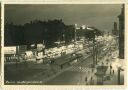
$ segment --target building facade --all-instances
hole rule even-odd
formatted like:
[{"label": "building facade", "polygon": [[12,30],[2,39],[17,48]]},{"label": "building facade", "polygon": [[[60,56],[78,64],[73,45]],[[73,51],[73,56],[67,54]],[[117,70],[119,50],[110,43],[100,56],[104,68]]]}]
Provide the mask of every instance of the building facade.
[{"label": "building facade", "polygon": [[124,19],[125,15],[124,17],[124,4],[121,9],[121,14],[118,16],[119,20],[119,57],[120,59],[124,59],[124,21],[125,23]]}]

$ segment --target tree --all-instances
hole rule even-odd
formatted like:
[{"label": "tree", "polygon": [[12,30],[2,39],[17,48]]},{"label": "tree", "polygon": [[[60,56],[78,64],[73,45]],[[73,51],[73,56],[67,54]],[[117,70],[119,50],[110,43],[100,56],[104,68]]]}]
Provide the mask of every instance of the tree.
[{"label": "tree", "polygon": [[5,40],[5,45],[19,45],[20,43],[20,45],[24,44],[24,39],[25,41],[24,34],[24,30],[23,32],[24,28],[22,25],[15,25],[12,23],[8,23],[7,25],[6,23],[4,36]]},{"label": "tree", "polygon": [[25,25],[14,25],[13,23],[7,24],[9,23],[5,24],[5,34],[4,32],[5,40],[5,46],[10,45],[8,46],[13,45],[27,45],[29,46],[31,44],[44,43],[47,49],[48,48],[53,47],[55,46],[55,42],[58,41],[65,41],[65,43],[67,43],[71,42],[74,36],[74,26],[72,25],[65,25],[63,21],[61,20],[63,19],[56,19],[52,20],[45,21],[35,20],[31,21],[28,23],[23,24]]},{"label": "tree", "polygon": [[72,25],[67,25],[65,31],[65,43],[68,44],[74,39],[75,35],[74,32],[75,34],[75,27]]}]

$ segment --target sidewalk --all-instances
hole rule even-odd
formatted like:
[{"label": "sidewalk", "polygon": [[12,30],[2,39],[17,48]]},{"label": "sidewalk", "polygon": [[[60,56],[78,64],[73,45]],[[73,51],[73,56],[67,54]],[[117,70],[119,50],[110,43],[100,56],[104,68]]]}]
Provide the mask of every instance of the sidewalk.
[{"label": "sidewalk", "polygon": [[[110,61],[107,61],[106,59],[102,62],[104,62],[104,65],[108,66],[108,68],[106,72],[106,75],[104,75],[110,77],[110,80],[104,80],[103,84],[106,85],[118,85],[118,68],[120,67],[125,70],[125,65],[126,67],[124,60],[119,59],[118,56],[118,51],[114,51],[116,52],[113,52],[112,57],[111,56],[107,59]],[[120,74],[120,78],[121,84],[124,84],[124,71],[121,71]],[[110,67],[111,65],[111,69]]]},{"label": "sidewalk", "polygon": [[[96,66],[97,67],[103,65],[104,66],[108,66],[108,68],[105,75],[103,77],[103,84],[106,85],[118,85],[118,70],[117,72],[118,68],[119,67],[120,67],[125,70],[126,65],[124,61],[125,60],[120,60],[118,57],[118,51],[114,51],[112,56],[108,56],[109,54],[101,60],[100,60]],[[89,72],[87,76],[92,77],[94,78],[91,80],[91,77],[87,83],[86,81],[86,84],[97,85],[97,77],[94,73],[97,72],[96,67],[94,71],[93,74],[92,72],[90,76]],[[121,71],[120,74],[120,83],[121,85],[124,84],[124,71]],[[110,64],[112,66],[111,73],[110,75]]]},{"label": "sidewalk", "polygon": [[[118,85],[118,68],[120,67],[125,70],[125,65],[124,60],[120,60],[119,58],[116,58],[108,64],[111,65],[112,67],[112,69],[110,69],[110,66],[108,69],[106,73],[108,75],[111,77],[110,80],[105,81],[104,84],[107,85]],[[120,71],[120,77],[121,85],[124,84],[124,71]]]}]

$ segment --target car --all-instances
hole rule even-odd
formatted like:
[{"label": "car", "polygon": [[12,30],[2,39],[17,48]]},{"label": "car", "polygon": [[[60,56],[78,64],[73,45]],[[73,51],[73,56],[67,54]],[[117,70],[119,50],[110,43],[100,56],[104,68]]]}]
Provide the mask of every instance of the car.
[{"label": "car", "polygon": [[118,57],[112,57],[112,59],[116,59]]},{"label": "car", "polygon": [[80,53],[78,53],[76,54],[77,58],[80,58],[84,56]]},{"label": "car", "polygon": [[85,53],[89,54],[92,52],[88,51]]}]

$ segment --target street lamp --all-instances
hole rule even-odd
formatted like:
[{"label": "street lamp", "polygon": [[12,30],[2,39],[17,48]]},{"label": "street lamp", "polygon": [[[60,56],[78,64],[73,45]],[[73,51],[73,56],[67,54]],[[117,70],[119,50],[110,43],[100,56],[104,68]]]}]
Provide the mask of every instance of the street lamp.
[{"label": "street lamp", "polygon": [[96,42],[96,65],[98,61],[99,47],[100,49],[99,45],[101,44],[102,40],[102,36],[99,36],[95,38]]},{"label": "street lamp", "polygon": [[117,80],[119,86],[121,84],[120,81],[121,81],[120,78],[120,72],[125,70],[121,68],[123,67],[122,66],[118,64],[117,65],[117,76],[118,80],[117,78],[118,82]]}]

